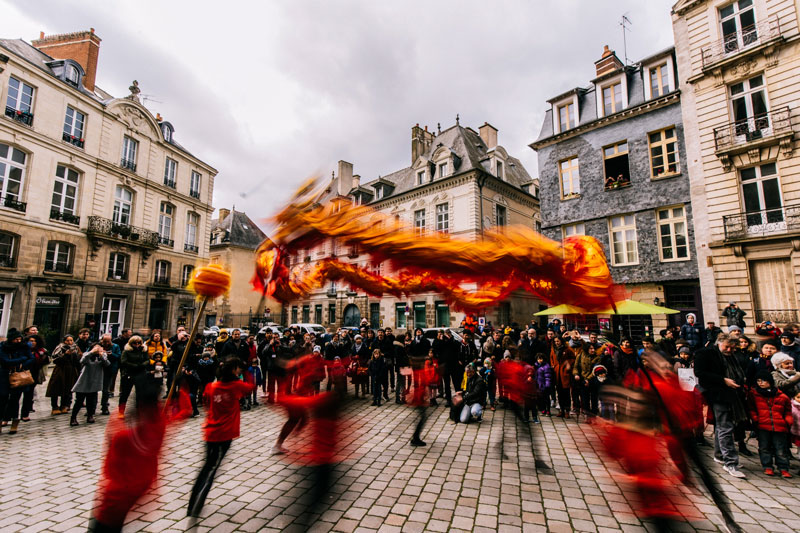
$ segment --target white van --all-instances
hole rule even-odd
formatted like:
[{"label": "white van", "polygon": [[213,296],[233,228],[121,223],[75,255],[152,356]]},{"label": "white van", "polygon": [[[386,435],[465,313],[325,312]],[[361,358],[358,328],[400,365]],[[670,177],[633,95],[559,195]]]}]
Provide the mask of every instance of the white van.
[{"label": "white van", "polygon": [[319,324],[307,323],[297,323],[293,324],[289,324],[289,328],[297,328],[304,333],[314,333],[318,337],[327,333],[327,330],[323,326]]}]

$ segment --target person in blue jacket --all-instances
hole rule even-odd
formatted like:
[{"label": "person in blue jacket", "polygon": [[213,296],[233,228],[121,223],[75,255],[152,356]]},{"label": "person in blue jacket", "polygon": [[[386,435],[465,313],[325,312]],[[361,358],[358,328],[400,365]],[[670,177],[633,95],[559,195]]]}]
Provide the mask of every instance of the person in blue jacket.
[{"label": "person in blue jacket", "polygon": [[9,376],[12,372],[29,369],[34,364],[35,359],[31,352],[29,344],[23,341],[22,334],[12,327],[8,332],[6,341],[0,343],[0,416],[4,420],[11,420],[10,434],[17,433],[20,420],[19,414],[20,410],[20,401],[24,387],[11,388],[9,382]]},{"label": "person in blue jacket", "polygon": [[703,347],[705,343],[705,337],[703,329],[698,325],[696,323],[696,316],[693,312],[686,315],[686,323],[681,326],[680,333],[680,337],[686,340],[693,352]]}]

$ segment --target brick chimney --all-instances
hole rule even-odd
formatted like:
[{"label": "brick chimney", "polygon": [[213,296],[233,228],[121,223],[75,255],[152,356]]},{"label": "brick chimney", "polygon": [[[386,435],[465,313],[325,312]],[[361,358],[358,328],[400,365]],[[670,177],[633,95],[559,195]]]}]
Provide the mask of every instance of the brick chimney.
[{"label": "brick chimney", "polygon": [[86,89],[93,92],[95,87],[99,49],[101,40],[94,32],[94,27],[87,31],[64,34],[45,36],[44,32],[40,32],[40,38],[31,42],[34,47],[56,59],[70,59],[79,63],[84,70],[83,84]]},{"label": "brick chimney", "polygon": [[614,51],[609,49],[608,45],[605,45],[601,59],[595,62],[597,78],[609,72],[622,68],[624,65],[617,57]]},{"label": "brick chimney", "polygon": [[353,187],[353,164],[342,160],[338,161],[338,188],[337,193],[341,196],[347,196]]},{"label": "brick chimney", "polygon": [[230,214],[230,210],[226,208],[219,208],[219,221],[220,223],[224,221]]},{"label": "brick chimney", "polygon": [[498,130],[491,125],[487,122],[485,122],[484,125],[479,128],[479,134],[481,138],[487,146],[487,149],[490,150],[497,146],[497,142]]},{"label": "brick chimney", "polygon": [[412,128],[412,164],[416,162],[417,158],[426,152],[431,146],[435,136],[433,132],[428,132],[427,125],[423,130],[418,123]]}]

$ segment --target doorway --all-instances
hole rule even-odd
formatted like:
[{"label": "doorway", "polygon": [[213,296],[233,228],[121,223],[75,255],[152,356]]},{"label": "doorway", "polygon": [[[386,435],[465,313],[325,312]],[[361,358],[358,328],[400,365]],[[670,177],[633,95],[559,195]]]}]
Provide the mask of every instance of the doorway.
[{"label": "doorway", "polygon": [[343,327],[357,327],[360,325],[361,317],[360,311],[358,307],[354,304],[350,304],[345,307],[343,314]]},{"label": "doorway", "polygon": [[34,319],[33,323],[37,325],[39,329],[39,333],[44,340],[47,348],[50,352],[58,345],[61,340],[63,333],[66,303],[66,296],[60,295],[39,295],[36,299],[36,304],[34,312]]},{"label": "doorway", "polygon": [[151,301],[148,319],[148,326],[151,330],[156,329],[164,330],[166,328],[168,311],[169,301],[165,299],[152,299]]}]

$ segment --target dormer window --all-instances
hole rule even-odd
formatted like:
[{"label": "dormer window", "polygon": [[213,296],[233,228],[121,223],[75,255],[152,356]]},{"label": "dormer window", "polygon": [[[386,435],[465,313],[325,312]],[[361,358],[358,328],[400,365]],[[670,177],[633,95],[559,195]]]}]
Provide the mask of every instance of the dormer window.
[{"label": "dormer window", "polygon": [[421,185],[425,183],[425,172],[426,171],[422,170],[417,172],[417,185]]},{"label": "dormer window", "polygon": [[502,161],[497,160],[499,161],[496,161],[496,175],[498,178],[503,179],[504,177],[504,167]]},{"label": "dormer window", "polygon": [[168,128],[164,128],[164,135],[165,139],[167,142],[171,142],[171,133],[169,129]]},{"label": "dormer window", "polygon": [[162,132],[164,138],[166,142],[171,143],[172,141],[172,137],[174,133],[174,129],[169,122],[164,121],[160,125]]},{"label": "dormer window", "polygon": [[448,167],[447,162],[443,162],[438,165],[439,175],[440,179],[447,176],[447,171]]},{"label": "dormer window", "polygon": [[559,106],[558,105],[559,126],[559,130],[562,132],[575,127],[576,125],[576,113],[575,106],[572,102]]},{"label": "dormer window", "polygon": [[77,87],[79,82],[79,73],[77,69],[74,65],[67,65],[65,77],[67,82]]},{"label": "dormer window", "polygon": [[380,186],[376,187],[376,199],[379,200],[383,198],[384,194],[384,188],[383,186]]},{"label": "dormer window", "polygon": [[606,116],[614,113],[622,109],[622,84],[618,82],[602,88],[602,94],[604,115]]}]

